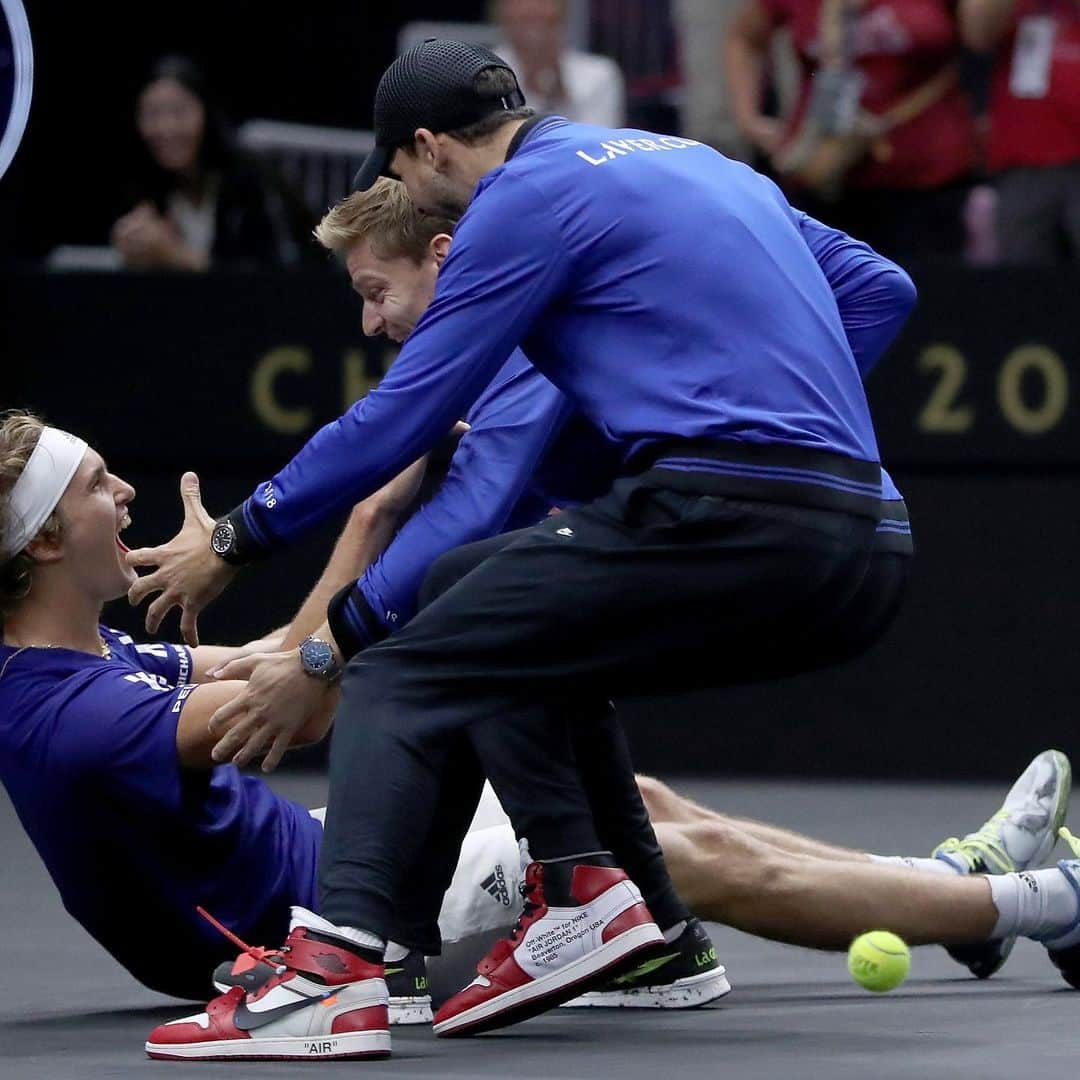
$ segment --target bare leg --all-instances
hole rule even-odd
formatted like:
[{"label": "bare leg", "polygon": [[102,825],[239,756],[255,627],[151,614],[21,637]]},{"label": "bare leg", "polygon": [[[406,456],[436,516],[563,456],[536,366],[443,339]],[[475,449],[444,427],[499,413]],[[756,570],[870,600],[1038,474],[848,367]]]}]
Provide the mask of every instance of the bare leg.
[{"label": "bare leg", "polygon": [[867,862],[835,861],[798,855],[749,838],[736,827],[719,819],[693,824],[656,823],[656,829],[675,887],[696,915],[760,936],[805,947],[844,950],[856,935],[875,928],[888,928],[913,945],[985,941],[999,918],[987,880],[978,876],[931,875]]},{"label": "bare leg", "polygon": [[653,823],[664,822],[687,824],[709,820],[716,816],[715,812],[708,809],[677,793],[665,783],[652,777],[637,773],[636,778],[639,790]]},{"label": "bare leg", "polygon": [[863,853],[827,844],[766,823],[731,817],[704,807],[677,793],[667,785],[652,777],[637,775],[638,785],[653,823],[668,823],[682,825],[716,823],[725,824],[760,842],[785,852],[834,861],[870,862],[869,856]]},{"label": "bare leg", "polygon": [[723,820],[758,841],[769,845],[783,852],[835,862],[872,863],[869,854],[829,844],[762,822],[719,815]]}]

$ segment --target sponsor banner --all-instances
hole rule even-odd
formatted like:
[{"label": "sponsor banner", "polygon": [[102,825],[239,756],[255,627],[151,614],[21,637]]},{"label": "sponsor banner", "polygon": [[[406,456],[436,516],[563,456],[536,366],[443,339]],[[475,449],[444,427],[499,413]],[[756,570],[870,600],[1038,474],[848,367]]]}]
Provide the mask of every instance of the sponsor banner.
[{"label": "sponsor banner", "polygon": [[[1080,695],[1080,667],[1075,661],[1080,573],[1080,435],[1077,430],[1080,324],[1074,314],[1080,270],[1018,273],[939,271],[919,274],[920,307],[894,349],[871,378],[870,391],[883,451],[909,504],[917,552],[910,591],[895,626],[871,653],[841,668],[781,682],[666,699],[618,702],[640,769],[670,775],[731,773],[979,778],[1005,781],[1038,750],[1061,743]],[[174,534],[181,520],[176,482],[183,467],[200,469],[208,508],[220,514],[268,478],[310,433],[375,383],[393,353],[362,338],[358,303],[342,275],[328,271],[293,275],[129,276],[27,274],[0,279],[0,404],[36,406],[58,425],[87,436],[138,489],[132,541],[158,544]],[[289,618],[316,579],[333,537],[329,529],[318,539],[245,572],[199,621],[205,640],[235,643],[256,637]],[[501,884],[488,863],[474,879],[474,892],[490,910],[504,911]],[[144,640],[141,615],[120,602],[109,609],[108,622]],[[169,618],[164,637],[179,640],[174,616]],[[510,884],[512,849],[502,861]]]},{"label": "sponsor banner", "polygon": [[[34,274],[11,276],[0,282],[5,401],[44,409],[55,423],[106,441],[112,455],[136,453],[145,465],[227,461],[268,476],[315,431],[375,385],[395,353],[391,346],[362,337],[359,302],[342,274],[327,270],[287,274],[140,275]],[[1080,464],[1080,428],[1077,417],[1080,322],[1073,313],[1080,286],[1080,268],[1067,270],[995,271],[928,270],[918,276],[921,303],[898,342],[870,378],[869,389],[884,459],[891,466],[946,464],[997,465]]]},{"label": "sponsor banner", "polygon": [[190,467],[205,463],[255,472],[284,463],[319,426],[331,421],[378,382],[395,351],[388,345],[363,338],[360,303],[343,275],[326,270],[301,273],[170,275],[33,273],[0,279],[0,354],[4,356],[3,402],[40,409],[57,425],[84,432],[118,460],[136,455],[141,466]]},{"label": "sponsor banner", "polygon": [[1080,266],[1065,269],[985,270],[939,269],[916,275],[921,301],[900,338],[869,379],[869,390],[883,455],[888,464],[1055,465],[1080,463],[1080,426],[1077,421],[1080,390],[1080,323],[1075,314],[1076,296],[1080,294]]}]

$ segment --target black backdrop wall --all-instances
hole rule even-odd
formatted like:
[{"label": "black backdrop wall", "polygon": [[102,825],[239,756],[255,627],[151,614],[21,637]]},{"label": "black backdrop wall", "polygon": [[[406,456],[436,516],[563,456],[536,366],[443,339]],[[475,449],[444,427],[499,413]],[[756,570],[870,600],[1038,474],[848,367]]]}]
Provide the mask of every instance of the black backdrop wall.
[{"label": "black backdrop wall", "polygon": [[[884,457],[909,500],[919,552],[909,601],[888,637],[871,653],[845,668],[789,681],[671,700],[621,703],[640,767],[659,771],[930,777],[1010,776],[1026,755],[1051,744],[1074,750],[1080,666],[1076,661],[1080,578],[1078,376],[1080,328],[1074,313],[1080,274],[927,271],[918,274],[922,297],[917,314],[870,384]],[[158,543],[173,534],[180,518],[176,481],[184,467],[200,470],[208,508],[217,513],[234,504],[286,460],[316,426],[333,418],[377,379],[390,355],[361,339],[357,305],[340,273],[294,275],[191,278],[25,274],[0,277],[0,404],[37,406],[54,422],[85,434],[140,491],[134,511],[134,543]],[[332,537],[332,529],[302,551],[248,571],[203,619],[206,640],[244,641],[286,618],[314,579]],[[109,618],[134,630],[140,617],[119,604]]]},{"label": "black backdrop wall", "polygon": [[138,0],[115,0],[94,4],[73,0],[25,0],[35,51],[34,99],[26,135],[14,163],[0,185],[0,259],[9,254],[38,258],[59,243],[105,243],[110,225],[123,207],[116,205],[132,152],[135,94],[155,58],[177,51],[191,56],[202,65],[234,122],[256,117],[349,128],[370,128],[373,93],[379,76],[395,54],[398,28],[414,19],[481,19],[486,0],[396,0],[391,4],[357,0],[312,0],[285,6],[245,0],[185,0],[182,4],[160,5]]}]

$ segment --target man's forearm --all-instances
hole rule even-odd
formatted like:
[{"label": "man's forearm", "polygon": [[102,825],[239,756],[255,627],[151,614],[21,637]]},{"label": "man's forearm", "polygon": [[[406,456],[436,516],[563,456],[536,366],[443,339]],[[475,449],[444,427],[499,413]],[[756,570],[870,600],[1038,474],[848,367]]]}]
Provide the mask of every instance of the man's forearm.
[{"label": "man's forearm", "polygon": [[283,651],[296,647],[307,636],[314,633],[325,624],[328,604],[335,594],[348,584],[360,577],[387,547],[395,534],[399,519],[397,513],[373,500],[367,500],[354,508],[326,566],[320,578],[291,623],[281,647]]},{"label": "man's forearm", "polygon": [[762,90],[766,65],[766,52],[756,41],[736,27],[730,31],[723,48],[723,56],[726,66],[726,79],[731,98],[733,115],[740,130],[745,133],[751,129],[761,110]]},{"label": "man's forearm", "polygon": [[958,19],[963,43],[973,50],[979,52],[989,51],[995,47],[1010,27],[1015,15],[1015,0],[961,0],[958,12]]}]

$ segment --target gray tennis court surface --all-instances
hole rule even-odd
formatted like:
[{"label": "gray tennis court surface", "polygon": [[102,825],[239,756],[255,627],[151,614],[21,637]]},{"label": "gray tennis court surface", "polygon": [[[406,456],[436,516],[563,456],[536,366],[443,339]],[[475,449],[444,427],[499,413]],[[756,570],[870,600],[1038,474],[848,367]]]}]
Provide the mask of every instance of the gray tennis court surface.
[{"label": "gray tennis court surface", "polygon": [[[1080,1050],[1080,994],[1066,988],[1040,948],[1022,941],[1004,971],[984,984],[973,981],[938,949],[917,949],[911,979],[891,995],[871,995],[850,984],[841,955],[813,953],[757,940],[717,926],[713,937],[735,989],[717,1006],[694,1012],[557,1012],[490,1036],[464,1041],[435,1040],[428,1029],[394,1029],[394,1058],[378,1063],[265,1064],[182,1064],[148,1061],[141,1048],[149,1029],[192,1008],[142,989],[67,916],[5,797],[0,792],[0,838],[4,855],[0,894],[5,985],[0,998],[0,1076],[21,1078],[162,1077],[360,1075],[538,1080],[666,1080],[691,1076],[755,1078],[942,1077],[1049,1077],[1074,1074]],[[1010,778],[998,786],[910,786],[891,784],[802,784],[697,781],[676,786],[704,802],[741,815],[759,817],[837,842],[889,853],[923,853],[943,837],[972,830],[997,807]],[[324,782],[315,774],[277,777],[274,784],[310,806],[324,802]],[[146,943],[160,950],[167,956],[169,941]],[[445,987],[452,972],[433,976]]]}]

